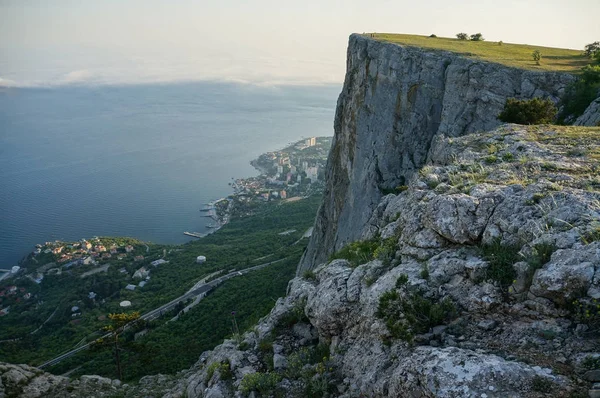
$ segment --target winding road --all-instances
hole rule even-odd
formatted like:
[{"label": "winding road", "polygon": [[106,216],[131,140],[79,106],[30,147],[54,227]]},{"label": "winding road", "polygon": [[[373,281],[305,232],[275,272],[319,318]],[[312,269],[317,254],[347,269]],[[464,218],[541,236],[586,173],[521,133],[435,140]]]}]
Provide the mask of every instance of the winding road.
[{"label": "winding road", "polygon": [[[238,271],[234,271],[206,283],[198,283],[192,287],[189,291],[175,299],[163,305],[140,316],[140,319],[147,320],[156,319],[166,312],[171,311],[179,302],[194,298],[211,290],[223,282],[234,277],[243,275],[247,273],[261,269],[288,259],[288,257],[278,260],[265,263]],[[113,333],[106,333],[97,339],[79,347],[62,354],[38,366],[38,368],[43,368],[55,365],[63,360],[72,356],[79,352],[87,349],[98,340],[110,337]]]}]

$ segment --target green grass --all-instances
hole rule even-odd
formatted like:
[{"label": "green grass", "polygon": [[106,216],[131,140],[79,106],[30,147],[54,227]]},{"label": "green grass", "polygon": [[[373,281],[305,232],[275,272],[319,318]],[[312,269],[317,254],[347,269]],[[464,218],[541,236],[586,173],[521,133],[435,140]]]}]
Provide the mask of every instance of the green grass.
[{"label": "green grass", "polygon": [[[590,63],[589,58],[585,57],[582,50],[563,49],[520,44],[502,43],[487,41],[463,41],[453,38],[434,38],[416,35],[379,33],[374,34],[374,38],[381,41],[416,47],[449,51],[477,59],[498,63],[508,66],[531,70],[548,71],[556,71],[574,73],[579,73],[580,69]],[[532,54],[536,49],[543,55],[538,66],[533,59]]]}]

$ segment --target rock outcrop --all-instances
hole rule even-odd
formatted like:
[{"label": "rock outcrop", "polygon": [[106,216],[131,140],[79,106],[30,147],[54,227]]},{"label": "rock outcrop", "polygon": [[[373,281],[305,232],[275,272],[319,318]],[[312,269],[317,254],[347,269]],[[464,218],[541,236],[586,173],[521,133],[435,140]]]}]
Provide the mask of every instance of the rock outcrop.
[{"label": "rock outcrop", "polygon": [[599,97],[591,103],[587,108],[585,112],[574,122],[574,125],[583,126],[600,126],[600,97]]},{"label": "rock outcrop", "polygon": [[347,58],[347,69],[344,86],[338,101],[334,126],[335,134],[326,172],[326,189],[310,243],[298,271],[298,275],[326,260],[330,254],[338,250],[346,244],[359,238],[358,234],[383,195],[382,191],[404,185],[415,172],[425,164],[434,136],[454,137],[481,131],[489,131],[501,123],[496,119],[508,97],[524,98],[547,97],[557,101],[573,77],[565,73],[534,72],[481,61],[454,53],[417,48],[382,42],[355,34],[350,37]]},{"label": "rock outcrop", "polygon": [[523,71],[442,52],[386,44],[353,34],[348,53],[348,69],[335,120],[335,135],[326,173],[327,187],[310,244],[285,297],[250,331],[203,354],[193,367],[174,376],[146,376],[134,387],[90,375],[73,381],[26,367],[0,364],[0,396],[46,396],[203,397],[479,397],[600,397],[600,127],[498,125],[496,117],[508,97],[531,98],[539,95],[557,99],[572,77],[566,74]]},{"label": "rock outcrop", "polygon": [[229,340],[203,356],[199,362],[169,394],[193,397],[263,396],[418,397],[568,397],[595,394],[595,382],[600,382],[600,315],[597,301],[600,295],[600,128],[502,125],[493,131],[457,137],[436,137],[429,152],[429,163],[406,181],[407,186],[399,192],[382,197],[356,235],[364,242],[377,242],[377,249],[359,259],[339,259],[324,263],[290,282],[287,297],[280,299],[270,314],[238,341]]}]

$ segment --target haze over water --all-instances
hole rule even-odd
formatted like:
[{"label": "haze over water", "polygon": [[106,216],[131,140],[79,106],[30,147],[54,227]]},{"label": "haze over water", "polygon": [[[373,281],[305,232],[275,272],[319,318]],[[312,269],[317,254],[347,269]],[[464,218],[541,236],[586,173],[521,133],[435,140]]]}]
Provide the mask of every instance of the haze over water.
[{"label": "haze over water", "polygon": [[205,202],[231,194],[230,179],[257,175],[248,161],[267,151],[279,149],[303,137],[332,135],[335,102],[340,89],[338,85],[311,87],[267,87],[220,83],[179,83],[175,84],[85,87],[65,87],[49,89],[11,89],[0,91],[0,269],[14,265],[38,243],[58,239],[70,240],[108,235],[130,236],[159,243],[180,243],[190,240],[181,233],[185,231],[206,232],[207,221],[198,210]]}]

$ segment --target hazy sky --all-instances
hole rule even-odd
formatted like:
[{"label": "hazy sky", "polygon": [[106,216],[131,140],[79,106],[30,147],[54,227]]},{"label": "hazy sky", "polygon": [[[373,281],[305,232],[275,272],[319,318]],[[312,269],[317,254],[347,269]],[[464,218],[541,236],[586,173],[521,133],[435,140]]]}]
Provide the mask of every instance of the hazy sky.
[{"label": "hazy sky", "polygon": [[426,0],[300,0],[195,0],[0,0],[0,85],[48,85],[82,83],[128,83],[210,79],[245,81],[255,83],[340,83],[343,79],[348,35],[353,32],[389,32],[423,34],[453,37],[458,32],[481,33],[489,40],[581,49],[586,44],[600,39],[600,0]]}]

